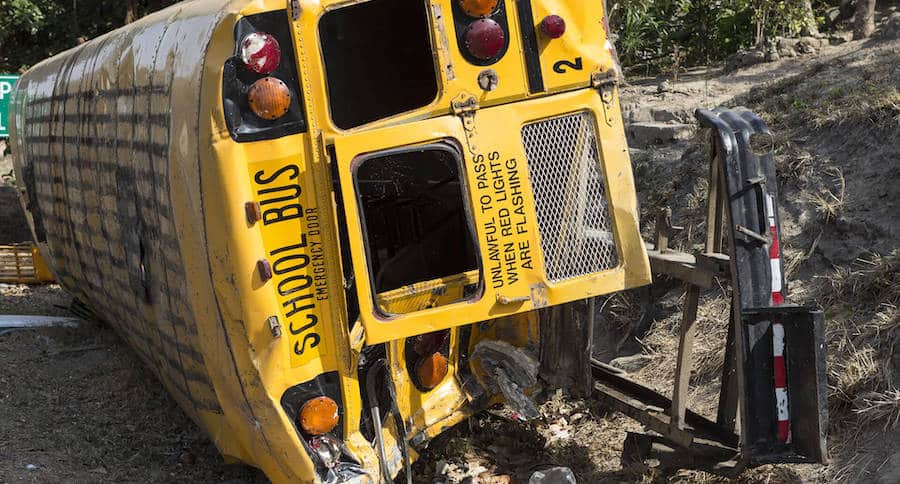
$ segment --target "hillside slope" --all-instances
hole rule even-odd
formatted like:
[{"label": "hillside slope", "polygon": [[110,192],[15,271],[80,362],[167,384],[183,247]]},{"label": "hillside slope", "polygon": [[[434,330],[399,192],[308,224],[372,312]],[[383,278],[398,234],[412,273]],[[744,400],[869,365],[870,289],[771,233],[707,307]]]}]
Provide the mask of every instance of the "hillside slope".
[{"label": "hillside slope", "polygon": [[[835,462],[830,467],[784,466],[778,470],[795,479],[817,479],[892,482],[900,480],[900,311],[900,135],[900,41],[854,42],[837,52],[806,63],[798,72],[724,102],[729,106],[744,106],[762,115],[776,136],[776,154],[784,237],[783,244],[791,301],[825,309],[828,346],[830,432],[829,449]],[[704,149],[697,141],[669,148],[668,154],[685,152],[679,160],[639,150],[634,158],[647,234],[652,233],[652,215],[659,206],[672,206],[675,223],[687,227],[674,243],[684,250],[700,250],[707,190]],[[724,325],[728,312],[728,292],[723,290],[705,294],[700,314],[692,403],[708,413],[714,412],[723,355]],[[646,357],[635,375],[665,391],[673,379],[681,290],[670,286],[655,293],[657,317],[646,334],[639,329],[631,334],[639,339]],[[747,474],[762,478],[769,469]]]}]

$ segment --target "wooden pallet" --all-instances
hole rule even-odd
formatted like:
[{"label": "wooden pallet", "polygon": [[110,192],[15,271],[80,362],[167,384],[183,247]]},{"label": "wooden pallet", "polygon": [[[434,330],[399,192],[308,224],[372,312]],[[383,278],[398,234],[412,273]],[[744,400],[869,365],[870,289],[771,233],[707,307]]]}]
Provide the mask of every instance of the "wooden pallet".
[{"label": "wooden pallet", "polygon": [[53,281],[53,277],[40,255],[37,247],[29,243],[21,243],[23,244],[5,245],[0,246],[0,283],[27,284],[40,284]]}]

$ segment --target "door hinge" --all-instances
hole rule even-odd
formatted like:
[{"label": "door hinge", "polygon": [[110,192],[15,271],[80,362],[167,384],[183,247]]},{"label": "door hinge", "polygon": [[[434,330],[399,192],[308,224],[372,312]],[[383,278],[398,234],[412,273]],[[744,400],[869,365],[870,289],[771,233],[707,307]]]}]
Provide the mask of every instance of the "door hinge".
[{"label": "door hinge", "polygon": [[600,95],[603,106],[605,122],[609,126],[613,126],[613,119],[612,110],[615,99],[615,90],[619,82],[618,70],[614,68],[603,70],[595,70],[591,75],[591,84],[593,88],[597,89]]},{"label": "door hinge", "polygon": [[477,99],[473,95],[463,92],[451,101],[451,112],[462,120],[463,126],[466,133],[466,141],[470,152],[475,155],[477,150],[475,137],[476,133],[475,128],[475,113],[479,108]]}]

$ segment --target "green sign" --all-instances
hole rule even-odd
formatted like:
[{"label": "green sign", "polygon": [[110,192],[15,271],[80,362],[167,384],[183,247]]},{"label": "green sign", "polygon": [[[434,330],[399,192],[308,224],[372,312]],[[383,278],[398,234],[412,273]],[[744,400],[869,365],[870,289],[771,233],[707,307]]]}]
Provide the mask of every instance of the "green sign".
[{"label": "green sign", "polygon": [[9,108],[11,93],[14,85],[20,76],[6,75],[0,75],[0,138],[5,138],[9,136]]}]

